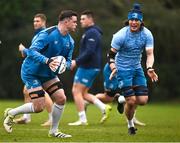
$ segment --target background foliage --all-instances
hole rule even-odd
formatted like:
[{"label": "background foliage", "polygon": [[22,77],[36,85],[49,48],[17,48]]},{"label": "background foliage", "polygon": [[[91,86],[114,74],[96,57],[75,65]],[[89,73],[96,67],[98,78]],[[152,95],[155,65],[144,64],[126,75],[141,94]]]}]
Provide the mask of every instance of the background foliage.
[{"label": "background foliage", "polygon": [[[180,34],[177,33],[180,32],[179,24],[180,26],[180,16],[178,15],[180,12],[180,1],[174,0],[153,0],[149,1],[141,0],[90,0],[92,1],[84,0],[25,0],[13,0],[9,1],[5,0],[1,0],[0,3],[1,10],[0,15],[1,22],[0,23],[0,54],[1,52],[0,61],[0,98],[22,98],[22,90],[23,84],[20,77],[20,70],[22,59],[18,50],[18,46],[21,42],[28,47],[30,43],[33,34],[32,19],[35,14],[41,12],[45,13],[48,18],[48,26],[57,24],[57,19],[61,10],[70,9],[80,12],[86,9],[89,9],[95,11],[97,23],[102,28],[104,33],[103,40],[103,66],[106,61],[106,53],[109,48],[113,33],[114,33],[123,26],[123,22],[127,17],[127,13],[131,8],[133,3],[137,2],[141,3],[144,16],[145,25],[152,31],[155,39],[155,68],[159,76],[159,82],[155,84],[149,84],[151,100],[163,100],[176,99],[180,94],[180,87],[179,83],[180,79],[180,69],[179,46]],[[66,92],[68,97],[71,98],[71,89],[74,71],[68,71],[60,77],[63,80]],[[103,91],[103,79],[102,75],[99,75],[92,89],[93,94],[102,91]],[[74,57],[76,57],[78,53],[78,47],[82,31],[79,26],[76,33],[72,35],[76,42],[76,47],[74,53]]]}]

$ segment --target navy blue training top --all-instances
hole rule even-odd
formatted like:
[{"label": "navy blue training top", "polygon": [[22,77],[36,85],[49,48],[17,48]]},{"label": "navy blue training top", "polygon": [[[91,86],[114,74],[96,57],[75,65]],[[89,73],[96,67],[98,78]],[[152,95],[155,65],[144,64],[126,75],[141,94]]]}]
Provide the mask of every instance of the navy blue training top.
[{"label": "navy blue training top", "polygon": [[84,68],[96,68],[100,69],[101,68],[102,58],[102,31],[99,27],[94,25],[95,26],[93,26],[86,28],[84,34],[83,34],[80,42],[80,46],[79,55],[76,59],[76,62],[79,67]]}]

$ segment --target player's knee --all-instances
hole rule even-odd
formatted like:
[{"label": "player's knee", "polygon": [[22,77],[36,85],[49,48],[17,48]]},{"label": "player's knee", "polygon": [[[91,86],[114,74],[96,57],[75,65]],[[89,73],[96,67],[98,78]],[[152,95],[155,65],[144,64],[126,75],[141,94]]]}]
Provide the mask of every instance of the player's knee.
[{"label": "player's knee", "polygon": [[148,96],[142,96],[140,97],[139,97],[137,101],[138,103],[136,104],[141,105],[145,105],[148,101]]},{"label": "player's knee", "polygon": [[72,94],[75,95],[76,93],[76,89],[73,85],[72,92]]},{"label": "player's knee", "polygon": [[41,97],[41,98],[36,99],[32,100],[34,109],[35,114],[36,113],[38,113],[43,111],[45,107],[45,99]]},{"label": "player's knee", "polygon": [[83,91],[82,88],[81,88],[77,86],[73,86],[72,91],[73,96],[80,96],[78,95],[82,94]]},{"label": "player's knee", "polygon": [[135,96],[132,96],[124,98],[126,99],[126,104],[127,102],[128,106],[133,106],[137,103],[136,102]]},{"label": "player's knee", "polygon": [[41,104],[42,105],[38,105],[34,106],[34,109],[35,113],[38,113],[43,111],[44,110],[44,106]]},{"label": "player's knee", "polygon": [[75,96],[81,91],[79,90],[78,90],[77,86],[74,86],[73,84],[72,92],[73,96]]},{"label": "player's knee", "polygon": [[59,94],[56,98],[55,103],[56,101],[56,103],[61,105],[66,103],[66,96],[61,94],[62,95]]}]

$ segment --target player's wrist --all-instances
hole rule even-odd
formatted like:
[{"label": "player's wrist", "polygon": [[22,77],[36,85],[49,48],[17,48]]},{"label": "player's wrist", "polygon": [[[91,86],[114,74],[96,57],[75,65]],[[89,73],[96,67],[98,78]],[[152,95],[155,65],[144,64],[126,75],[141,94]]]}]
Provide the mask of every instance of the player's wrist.
[{"label": "player's wrist", "polygon": [[149,71],[153,71],[155,69],[151,67],[147,67],[146,71],[148,72]]}]

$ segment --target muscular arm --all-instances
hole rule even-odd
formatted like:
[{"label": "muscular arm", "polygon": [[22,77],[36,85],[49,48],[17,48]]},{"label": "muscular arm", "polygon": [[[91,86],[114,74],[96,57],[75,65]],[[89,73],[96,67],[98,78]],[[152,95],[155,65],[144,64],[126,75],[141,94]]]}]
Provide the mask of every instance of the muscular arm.
[{"label": "muscular arm", "polygon": [[47,35],[46,33],[41,33],[43,34],[40,34],[38,38],[32,42],[32,44],[29,49],[28,49],[26,53],[28,57],[29,56],[30,57],[35,61],[39,63],[41,63],[46,64],[48,60],[48,58],[41,54],[40,51],[48,44]]},{"label": "muscular arm", "polygon": [[146,50],[147,59],[146,62],[146,68],[153,67],[154,61],[154,57],[153,48],[149,48],[147,49]]},{"label": "muscular arm", "polygon": [[115,56],[117,52],[118,51],[114,48],[111,48],[108,54],[107,53],[108,61],[108,62],[110,66],[110,67],[112,71],[115,67]]},{"label": "muscular arm", "polygon": [[152,69],[154,62],[154,57],[153,48],[149,48],[147,49],[146,50],[147,58],[146,65],[147,69],[147,73],[150,78],[152,82],[154,82],[158,81],[158,76],[155,72],[153,68]]},{"label": "muscular arm", "polygon": [[115,55],[117,52],[118,51],[114,48],[111,48],[108,54],[107,53],[108,61],[108,62],[112,71],[110,76],[109,79],[111,80],[114,76],[117,70],[115,64]]}]

